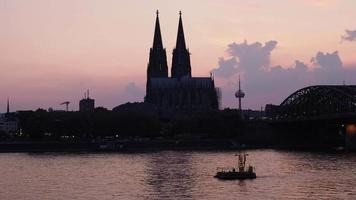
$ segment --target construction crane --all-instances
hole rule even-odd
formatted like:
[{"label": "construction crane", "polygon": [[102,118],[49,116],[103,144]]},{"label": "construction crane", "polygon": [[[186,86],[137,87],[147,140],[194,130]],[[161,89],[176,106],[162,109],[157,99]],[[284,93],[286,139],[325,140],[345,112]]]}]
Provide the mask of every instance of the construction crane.
[{"label": "construction crane", "polygon": [[61,105],[66,105],[66,110],[68,113],[68,105],[71,103],[68,101],[66,101],[60,104]]}]

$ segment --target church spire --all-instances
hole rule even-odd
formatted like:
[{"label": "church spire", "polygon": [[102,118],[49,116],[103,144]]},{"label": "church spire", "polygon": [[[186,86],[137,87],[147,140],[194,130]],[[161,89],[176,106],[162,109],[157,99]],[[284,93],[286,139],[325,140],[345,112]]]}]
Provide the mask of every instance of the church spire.
[{"label": "church spire", "polygon": [[168,68],[166,55],[166,51],[163,47],[159,19],[159,13],[157,9],[156,14],[156,18],[154,34],[153,44],[152,48],[150,48],[149,60],[147,70],[147,85],[146,85],[148,88],[150,78],[164,77],[168,78]]},{"label": "church spire", "polygon": [[182,13],[180,10],[179,15],[179,20],[177,36],[176,46],[174,50],[173,49],[172,69],[172,73],[171,73],[173,78],[180,78],[184,76],[188,77],[192,77],[191,76],[190,54],[188,49],[186,49],[186,45],[185,40],[183,26],[182,17]]},{"label": "church spire", "polygon": [[182,13],[183,12],[179,11],[179,21],[177,37],[176,45],[176,49],[181,50],[179,51],[184,50],[186,49],[186,47],[184,34],[182,18]]},{"label": "church spire", "polygon": [[156,49],[163,49],[163,47],[161,33],[159,19],[159,12],[157,9],[156,13],[156,17],[155,30],[154,34],[153,47],[151,48]]}]

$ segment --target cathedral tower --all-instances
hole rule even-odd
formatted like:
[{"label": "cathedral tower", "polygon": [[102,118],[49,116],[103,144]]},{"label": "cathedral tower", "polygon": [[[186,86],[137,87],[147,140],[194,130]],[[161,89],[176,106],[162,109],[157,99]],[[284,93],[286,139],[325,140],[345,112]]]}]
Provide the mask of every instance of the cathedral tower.
[{"label": "cathedral tower", "polygon": [[168,77],[168,69],[166,55],[166,51],[163,47],[162,41],[161,34],[159,19],[159,13],[157,9],[156,15],[157,13],[156,19],[154,37],[153,41],[153,45],[150,49],[149,61],[147,71],[147,82],[150,78],[157,77]]},{"label": "cathedral tower", "polygon": [[171,74],[173,78],[180,78],[184,76],[192,77],[191,76],[191,72],[190,55],[189,51],[186,47],[184,33],[182,19],[182,14],[180,10],[179,15],[179,21],[177,37],[176,46],[174,50],[173,49],[173,54],[172,65]]}]

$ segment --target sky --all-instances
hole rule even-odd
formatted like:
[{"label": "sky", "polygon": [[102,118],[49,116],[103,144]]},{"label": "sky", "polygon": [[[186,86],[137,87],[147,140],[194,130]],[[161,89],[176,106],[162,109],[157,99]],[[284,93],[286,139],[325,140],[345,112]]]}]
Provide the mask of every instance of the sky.
[{"label": "sky", "polygon": [[77,111],[79,100],[84,97],[85,90],[90,89],[90,96],[96,100],[96,106],[103,106],[110,109],[118,105],[128,102],[143,101],[145,93],[146,73],[149,53],[149,49],[152,45],[156,9],[160,10],[160,21],[164,47],[167,49],[167,60],[170,68],[173,48],[175,44],[178,22],[178,11],[182,11],[183,22],[187,46],[191,52],[192,76],[207,76],[213,71],[216,86],[222,90],[221,108],[229,107],[236,108],[237,102],[233,95],[237,88],[238,75],[242,76],[242,88],[246,94],[243,104],[244,108],[259,109],[269,103],[279,104],[290,94],[303,87],[316,84],[356,84],[356,25],[356,1],[352,0],[220,0],[169,1],[163,0],[104,0],[0,0],[0,112],[6,111],[6,100],[9,96],[12,111],[44,108],[65,109],[61,102],[70,101],[69,109]]}]

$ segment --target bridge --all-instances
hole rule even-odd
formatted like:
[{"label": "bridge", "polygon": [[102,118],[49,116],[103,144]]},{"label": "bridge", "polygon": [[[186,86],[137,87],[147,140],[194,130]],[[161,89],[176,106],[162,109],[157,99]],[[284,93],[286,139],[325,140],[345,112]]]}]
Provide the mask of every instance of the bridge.
[{"label": "bridge", "polygon": [[282,102],[278,108],[278,110],[273,117],[274,120],[281,121],[297,121],[306,120],[339,119],[347,119],[356,118],[356,85],[317,85],[303,88],[295,92],[289,96]]},{"label": "bridge", "polygon": [[281,135],[286,137],[293,136],[297,137],[303,141],[306,140],[322,143],[327,142],[332,143],[337,140],[346,142],[346,146],[350,146],[356,150],[356,85],[316,85],[303,88],[293,93],[289,96],[278,106],[276,106],[270,121],[276,130],[280,131]]}]

